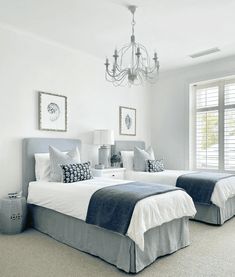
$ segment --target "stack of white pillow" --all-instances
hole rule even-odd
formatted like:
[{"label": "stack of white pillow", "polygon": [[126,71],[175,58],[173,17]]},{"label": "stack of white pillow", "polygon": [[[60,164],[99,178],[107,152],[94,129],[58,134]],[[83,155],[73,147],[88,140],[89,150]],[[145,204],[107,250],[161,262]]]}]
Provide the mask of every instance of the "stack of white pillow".
[{"label": "stack of white pillow", "polygon": [[42,181],[61,182],[62,174],[62,170],[60,164],[64,164],[81,163],[80,153],[78,148],[73,149],[68,152],[62,152],[54,147],[50,146],[49,147],[49,153],[35,153],[35,172],[36,180],[38,181]]},{"label": "stack of white pillow", "polygon": [[123,167],[127,169],[126,170],[145,171],[146,171],[146,161],[149,160],[155,160],[155,157],[154,152],[151,146],[146,149],[148,150],[144,150],[137,147],[134,148],[134,151],[121,151],[121,155],[123,164]]}]

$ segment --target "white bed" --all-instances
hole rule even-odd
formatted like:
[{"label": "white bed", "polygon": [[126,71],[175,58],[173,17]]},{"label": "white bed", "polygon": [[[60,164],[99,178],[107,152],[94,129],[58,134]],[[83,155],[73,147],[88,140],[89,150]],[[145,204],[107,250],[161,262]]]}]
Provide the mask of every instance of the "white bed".
[{"label": "white bed", "polygon": [[35,181],[35,164],[34,153],[48,153],[48,146],[51,145],[65,152],[75,147],[81,148],[81,140],[63,139],[30,138],[23,141],[23,176],[22,184],[23,194],[27,199],[31,226],[40,231],[51,236],[61,242],[69,245],[75,248],[99,257],[123,270],[127,272],[137,273],[152,263],[159,257],[172,253],[190,244],[188,218],[195,215],[195,208],[191,198],[184,191],[174,191],[145,198],[136,204],[128,229],[127,234],[123,235],[85,222],[88,205],[92,194],[101,188],[121,183],[125,183],[125,180],[118,180],[98,178],[69,184],[44,181]]},{"label": "white bed", "polygon": [[[161,172],[140,172],[132,170],[127,170],[126,173],[126,179],[131,180],[156,183],[169,185],[176,186],[176,182],[178,177],[185,174],[194,172],[193,171],[173,170],[165,170]],[[221,180],[216,183],[213,193],[212,192],[211,202],[220,208],[224,208],[227,200],[234,197],[235,195],[235,175],[234,177],[226,178]]]},{"label": "white bed", "polygon": [[[69,216],[85,221],[89,203],[92,194],[101,188],[114,185],[129,183],[129,181],[98,177],[90,180],[82,181],[68,184],[64,183],[40,181],[30,182],[28,194],[28,204],[32,204],[56,211]],[[193,217],[196,213],[194,205],[188,194],[181,190],[177,190],[171,192],[148,197],[140,201],[136,204],[128,230],[126,235],[136,243],[143,252],[144,250],[144,233],[150,229],[171,221],[178,218],[187,217]]]},{"label": "white bed", "polygon": [[[235,215],[235,176],[231,176],[231,177],[219,180],[216,184],[211,198],[212,205],[204,205],[195,203],[196,210],[197,208],[197,213],[194,219],[200,221],[217,225],[221,225],[227,220],[231,218]],[[176,186],[176,182],[178,177],[185,174],[194,172],[193,171],[175,170],[166,170],[159,172],[152,172],[134,171],[133,166],[133,151],[136,146],[142,149],[145,149],[145,143],[142,141],[116,141],[112,149],[112,154],[125,153],[125,163],[124,167],[126,168],[126,179],[130,180],[153,183],[164,184],[174,186]]]}]

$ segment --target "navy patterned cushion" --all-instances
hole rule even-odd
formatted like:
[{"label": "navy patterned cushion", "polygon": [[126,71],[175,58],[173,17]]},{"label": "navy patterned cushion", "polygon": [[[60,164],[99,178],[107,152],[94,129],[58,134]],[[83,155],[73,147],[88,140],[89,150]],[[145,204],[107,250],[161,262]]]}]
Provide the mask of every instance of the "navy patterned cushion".
[{"label": "navy patterned cushion", "polygon": [[159,172],[164,171],[164,167],[163,160],[147,160],[147,166],[146,171],[149,172]]},{"label": "navy patterned cushion", "polygon": [[64,183],[69,183],[81,181],[91,179],[93,178],[90,167],[90,162],[86,162],[84,163],[72,164],[60,165],[62,169],[63,173],[63,178],[62,178]]}]

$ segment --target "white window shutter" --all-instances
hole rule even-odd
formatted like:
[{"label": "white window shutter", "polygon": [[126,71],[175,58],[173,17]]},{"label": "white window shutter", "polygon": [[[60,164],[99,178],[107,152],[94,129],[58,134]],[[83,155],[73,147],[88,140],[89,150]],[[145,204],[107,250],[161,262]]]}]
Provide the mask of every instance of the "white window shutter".
[{"label": "white window shutter", "polygon": [[191,116],[191,153],[192,153],[194,169],[200,169],[219,170],[235,172],[235,80],[226,78],[226,79],[214,82],[197,85],[194,85],[193,93],[191,101],[191,105],[193,113]]},{"label": "white window shutter", "polygon": [[231,171],[235,171],[235,83],[229,83],[231,84],[226,84],[224,87],[225,102],[224,121],[224,169],[227,170]]},{"label": "white window shutter", "polygon": [[213,86],[215,87],[196,88],[196,168],[201,169],[219,169],[219,144],[218,146],[219,128],[218,129],[219,120],[218,106],[219,98],[219,90],[218,86]]}]

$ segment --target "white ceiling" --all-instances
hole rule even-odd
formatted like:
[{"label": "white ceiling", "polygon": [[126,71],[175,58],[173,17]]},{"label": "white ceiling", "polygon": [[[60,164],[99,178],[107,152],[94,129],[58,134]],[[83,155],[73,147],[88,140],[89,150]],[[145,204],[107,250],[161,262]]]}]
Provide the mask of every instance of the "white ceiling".
[{"label": "white ceiling", "polygon": [[[235,0],[134,0],[128,3],[127,0],[38,0],[0,0],[0,24],[8,25],[17,29],[32,33],[41,37],[58,42],[69,47],[82,50],[103,59],[107,56],[111,56],[115,46],[119,47],[128,42],[131,29],[130,25],[131,17],[129,11],[124,7],[128,4],[137,4],[138,8],[136,14],[136,40],[145,45],[151,54],[155,49],[158,53],[162,70],[195,64],[235,54],[235,37],[234,33],[235,19],[234,13],[235,9]],[[214,47],[218,47],[223,51],[193,60],[187,55]]]}]

